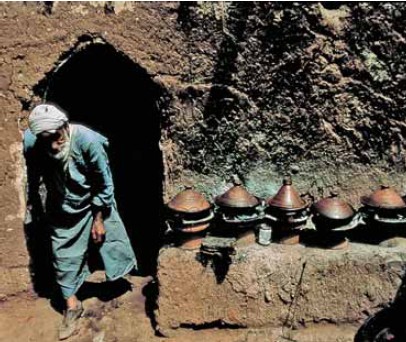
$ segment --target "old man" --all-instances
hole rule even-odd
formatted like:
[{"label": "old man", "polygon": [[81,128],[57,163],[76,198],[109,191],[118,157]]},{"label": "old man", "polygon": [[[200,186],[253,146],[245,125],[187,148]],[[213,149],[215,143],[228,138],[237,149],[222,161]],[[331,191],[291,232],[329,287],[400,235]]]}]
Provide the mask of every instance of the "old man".
[{"label": "old man", "polygon": [[81,125],[71,124],[63,111],[51,104],[42,104],[34,108],[28,119],[29,127],[24,134],[24,154],[26,159],[28,184],[28,208],[34,211],[41,207],[39,192],[40,181],[44,182],[47,192],[46,196],[45,217],[50,230],[52,244],[53,260],[57,282],[66,301],[66,308],[59,332],[59,339],[66,339],[74,333],[77,320],[83,313],[83,306],[75,295],[90,273],[87,262],[88,251],[90,243],[96,243],[104,266],[107,280],[112,281],[124,276],[136,267],[136,259],[122,221],[117,211],[112,176],[106,151],[108,140],[98,133]]}]

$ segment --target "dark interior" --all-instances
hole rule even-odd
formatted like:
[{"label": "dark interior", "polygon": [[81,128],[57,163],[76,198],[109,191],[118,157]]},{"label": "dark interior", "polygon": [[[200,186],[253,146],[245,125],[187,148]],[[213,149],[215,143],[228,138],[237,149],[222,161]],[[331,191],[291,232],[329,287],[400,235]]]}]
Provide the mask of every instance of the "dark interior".
[{"label": "dark interior", "polygon": [[115,191],[118,209],[124,222],[136,253],[141,273],[149,274],[155,271],[157,253],[161,242],[161,222],[163,170],[162,157],[159,147],[160,129],[157,101],[162,94],[162,90],[141,67],[108,44],[91,44],[73,55],[47,78],[46,85],[42,85],[42,97],[48,102],[54,103],[67,112],[71,122],[81,123],[105,135],[110,140],[109,155],[115,186]]}]

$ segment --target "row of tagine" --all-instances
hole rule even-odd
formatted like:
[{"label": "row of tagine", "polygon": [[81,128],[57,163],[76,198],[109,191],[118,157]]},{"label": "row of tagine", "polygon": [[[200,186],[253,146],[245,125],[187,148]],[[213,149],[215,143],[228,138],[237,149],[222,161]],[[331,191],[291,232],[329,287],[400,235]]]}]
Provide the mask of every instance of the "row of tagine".
[{"label": "row of tagine", "polygon": [[293,185],[290,177],[286,177],[279,191],[272,197],[265,201],[249,193],[245,187],[238,180],[234,180],[234,185],[223,194],[215,198],[213,205],[202,194],[189,187],[175,196],[166,206],[166,222],[171,231],[181,240],[190,239],[195,242],[189,246],[197,248],[205,235],[225,237],[239,236],[240,232],[252,231],[256,233],[258,243],[262,245],[268,245],[271,241],[286,244],[294,244],[305,241],[308,236],[311,243],[318,242],[325,247],[336,249],[342,249],[348,247],[348,237],[351,231],[360,227],[368,227],[368,235],[374,234],[376,236],[383,232],[386,238],[398,234],[399,228],[406,227],[406,204],[403,198],[392,188],[388,186],[383,186],[368,196],[361,197],[362,206],[357,212],[350,204],[339,197],[337,193],[333,193],[328,197],[315,202],[306,199],[297,192]]}]

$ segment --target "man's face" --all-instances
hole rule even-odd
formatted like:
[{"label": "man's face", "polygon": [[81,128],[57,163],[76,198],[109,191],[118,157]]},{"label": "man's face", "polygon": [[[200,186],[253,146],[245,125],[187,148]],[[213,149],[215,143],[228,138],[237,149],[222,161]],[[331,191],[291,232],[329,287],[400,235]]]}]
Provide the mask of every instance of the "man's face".
[{"label": "man's face", "polygon": [[61,152],[62,152],[65,146],[68,141],[69,137],[67,128],[61,128],[53,132],[43,132],[39,134],[37,136],[48,153],[52,155],[56,155]]}]

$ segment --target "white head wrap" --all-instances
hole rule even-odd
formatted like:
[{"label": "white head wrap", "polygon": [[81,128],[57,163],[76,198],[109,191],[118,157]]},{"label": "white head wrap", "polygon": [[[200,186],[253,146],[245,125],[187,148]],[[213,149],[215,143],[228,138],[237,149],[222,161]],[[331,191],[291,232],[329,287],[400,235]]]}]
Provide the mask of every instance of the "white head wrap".
[{"label": "white head wrap", "polygon": [[52,105],[46,104],[42,104],[35,107],[31,113],[28,118],[28,122],[31,132],[35,135],[39,134],[43,132],[53,132],[58,129],[62,127],[68,120],[66,114],[56,107]]}]

